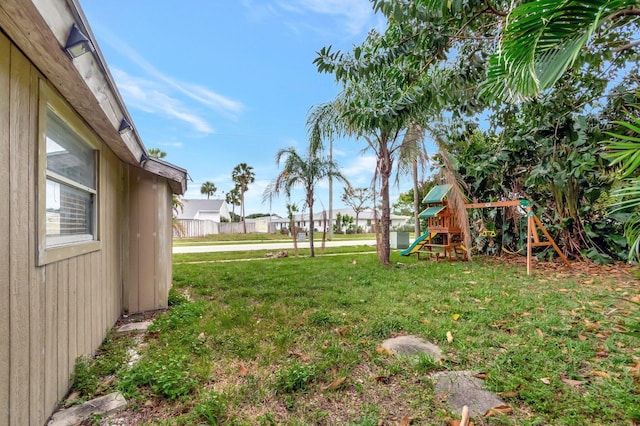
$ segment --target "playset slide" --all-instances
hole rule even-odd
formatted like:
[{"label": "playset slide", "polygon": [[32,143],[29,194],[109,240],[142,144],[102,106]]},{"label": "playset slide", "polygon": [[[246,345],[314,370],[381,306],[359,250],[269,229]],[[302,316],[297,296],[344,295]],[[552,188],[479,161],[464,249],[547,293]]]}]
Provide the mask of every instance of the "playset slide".
[{"label": "playset slide", "polygon": [[429,230],[427,229],[425,233],[419,237],[415,239],[411,246],[401,252],[401,255],[406,256],[408,256],[419,251],[426,242],[426,240],[429,236]]}]

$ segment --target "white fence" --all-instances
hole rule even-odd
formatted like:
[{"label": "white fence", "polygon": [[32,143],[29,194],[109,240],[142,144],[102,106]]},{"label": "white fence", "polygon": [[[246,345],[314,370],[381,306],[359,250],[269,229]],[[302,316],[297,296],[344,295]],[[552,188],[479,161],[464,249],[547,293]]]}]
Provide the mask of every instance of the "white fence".
[{"label": "white fence", "polygon": [[[244,233],[244,228],[243,223],[220,223],[209,220],[201,220],[179,219],[177,220],[180,229],[174,229],[174,238],[185,238],[204,237],[213,234],[237,234]],[[256,232],[256,228],[255,223],[246,223],[246,233],[252,233]]]}]

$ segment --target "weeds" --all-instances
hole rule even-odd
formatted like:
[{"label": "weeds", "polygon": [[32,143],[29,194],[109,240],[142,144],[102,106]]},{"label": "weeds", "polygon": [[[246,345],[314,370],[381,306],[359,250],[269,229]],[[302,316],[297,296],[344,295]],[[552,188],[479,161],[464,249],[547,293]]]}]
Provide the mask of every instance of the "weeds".
[{"label": "weeds", "polygon": [[[633,325],[628,319],[637,317],[637,306],[624,301],[638,293],[635,280],[609,282],[607,277],[572,276],[554,272],[527,277],[521,269],[502,264],[417,262],[403,257],[392,269],[379,266],[374,255],[360,255],[354,264],[352,256],[206,264],[175,264],[174,269],[175,302],[169,311],[159,316],[147,337],[148,348],[136,365],[118,373],[118,388],[141,402],[152,397],[178,404],[170,424],[281,425],[324,424],[368,425],[399,424],[406,415],[416,424],[445,425],[453,417],[434,390],[428,375],[439,370],[472,370],[486,372],[485,387],[502,395],[513,412],[500,418],[480,419],[475,424],[627,424],[640,416],[638,339],[621,333]],[[439,345],[445,358],[441,364],[426,356],[400,358],[378,351],[382,341],[397,334],[413,334]],[[78,369],[78,386],[94,387],[90,361]],[[187,290],[194,302],[175,296]]]}]

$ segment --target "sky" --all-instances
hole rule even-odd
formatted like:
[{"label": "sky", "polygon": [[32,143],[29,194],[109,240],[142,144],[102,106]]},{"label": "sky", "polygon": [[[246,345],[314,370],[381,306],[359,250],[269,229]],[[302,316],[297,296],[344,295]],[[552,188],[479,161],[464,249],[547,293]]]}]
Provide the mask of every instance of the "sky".
[{"label": "sky", "polygon": [[[207,198],[199,192],[203,182],[211,180],[218,188],[217,196],[222,199],[234,185],[231,176],[232,169],[241,162],[253,167],[256,179],[245,195],[245,214],[271,212],[285,217],[287,200],[284,194],[272,199],[271,206],[263,201],[264,190],[280,172],[274,156],[279,149],[293,147],[303,154],[308,142],[305,124],[308,111],[314,106],[334,99],[339,90],[331,74],[319,74],[312,62],[324,45],[347,50],[362,42],[371,28],[384,29],[384,18],[374,14],[369,0],[185,0],[179,1],[137,0],[80,0],[81,5],[138,132],[147,148],[159,148],[167,153],[165,160],[188,170],[190,178],[185,198]],[[369,187],[375,168],[375,158],[372,152],[363,152],[366,143],[356,140],[335,140],[333,154],[342,171],[354,187]],[[322,182],[317,189],[314,210],[328,209],[328,182]],[[391,201],[395,202],[399,193],[411,189],[410,179],[402,178],[398,186],[392,187]],[[334,184],[333,208],[345,207],[340,200],[342,185]],[[290,201],[303,207],[304,193],[300,190],[293,193]]]}]

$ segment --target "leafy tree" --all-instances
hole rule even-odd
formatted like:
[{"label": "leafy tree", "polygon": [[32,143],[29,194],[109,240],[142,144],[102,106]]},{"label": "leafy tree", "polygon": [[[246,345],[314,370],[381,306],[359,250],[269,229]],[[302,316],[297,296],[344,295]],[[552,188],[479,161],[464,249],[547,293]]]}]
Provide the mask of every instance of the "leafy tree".
[{"label": "leafy tree", "polygon": [[155,158],[162,159],[166,157],[167,155],[167,153],[159,148],[151,148],[147,150],[147,151],[149,155],[150,156]]},{"label": "leafy tree", "polygon": [[239,188],[240,187],[236,186],[228,192],[225,197],[226,204],[231,204],[232,206],[231,218],[232,222],[237,222],[238,218],[235,212],[235,207],[241,205],[240,192]]},{"label": "leafy tree", "polygon": [[233,169],[232,174],[232,179],[235,183],[240,192],[240,199],[242,222],[243,220],[244,233],[246,233],[245,211],[244,207],[245,205],[245,194],[248,189],[248,185],[255,181],[255,174],[253,171],[253,167],[249,166],[245,163],[240,163]]},{"label": "leafy tree", "polygon": [[[358,223],[359,214],[369,208],[367,204],[368,202],[373,200],[373,196],[372,191],[368,188],[363,187],[355,188],[349,187],[345,187],[342,194],[341,199],[344,203],[352,208],[356,214],[355,219],[356,227]],[[357,234],[357,227],[356,232]]]},{"label": "leafy tree", "polygon": [[[638,109],[627,113],[628,121],[619,121],[615,123],[623,128],[617,133],[609,133],[614,139],[609,146],[611,152],[609,156],[613,163],[621,166],[621,178],[629,178],[622,187],[613,192],[616,199],[614,205],[614,211],[629,211],[629,216],[625,225],[625,232],[630,249],[628,259],[636,262],[640,261],[640,177],[638,173],[640,166],[640,118],[632,112],[638,113]],[[635,104],[636,108],[640,108],[640,104]]]},{"label": "leafy tree", "polygon": [[311,257],[315,256],[313,236],[314,232],[313,222],[314,190],[317,184],[330,176],[339,180],[348,185],[346,178],[339,172],[337,164],[324,155],[317,133],[313,133],[305,156],[301,156],[293,147],[279,150],[276,155],[276,163],[280,166],[282,162],[283,168],[274,181],[265,191],[265,197],[284,191],[288,197],[294,187],[301,186],[305,192],[305,202],[309,209],[310,221],[309,233]]},{"label": "leafy tree", "polygon": [[[501,34],[499,47],[491,58],[486,88],[489,93],[508,100],[518,100],[536,95],[542,90],[552,87],[571,66],[575,64],[580,52],[598,29],[603,28],[605,33],[621,35],[617,30],[634,23],[634,17],[640,16],[640,2],[636,0],[591,0],[587,2],[578,0],[542,0],[525,2],[511,10],[505,27]],[[638,42],[619,41],[614,44],[617,53],[638,46]],[[605,49],[611,49],[611,44]]]},{"label": "leafy tree", "polygon": [[207,181],[202,184],[202,185],[200,189],[201,194],[206,194],[208,199],[217,192],[217,188],[213,182]]}]

